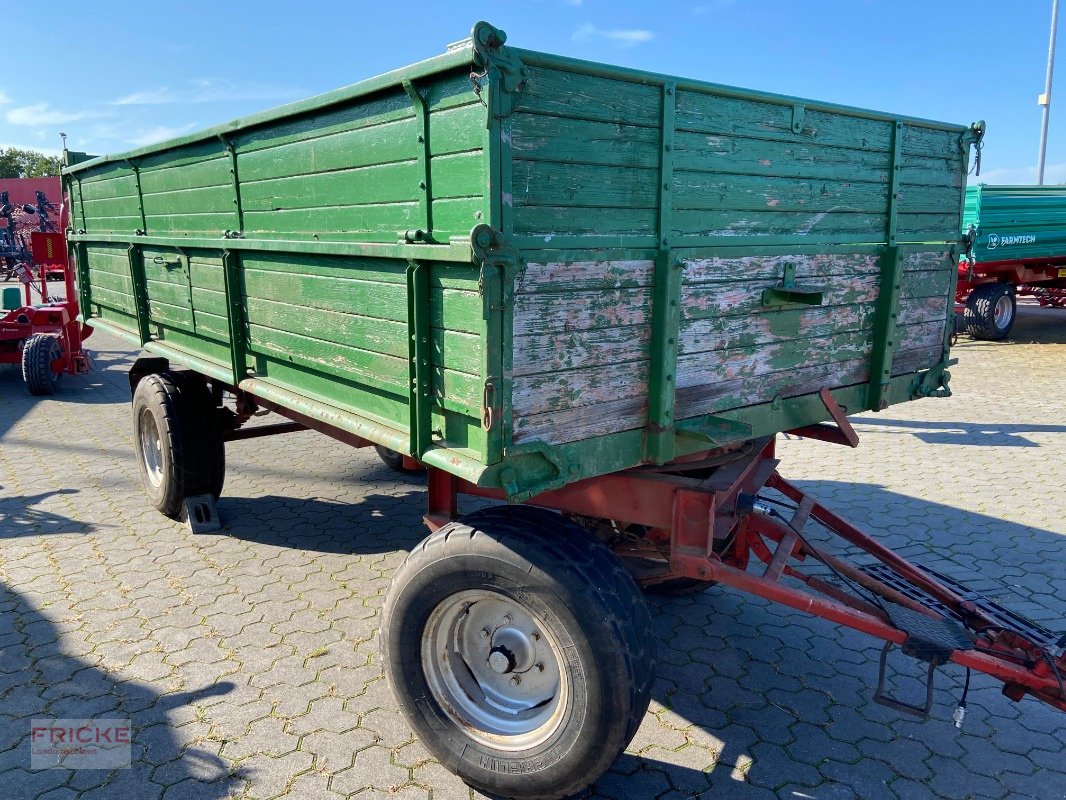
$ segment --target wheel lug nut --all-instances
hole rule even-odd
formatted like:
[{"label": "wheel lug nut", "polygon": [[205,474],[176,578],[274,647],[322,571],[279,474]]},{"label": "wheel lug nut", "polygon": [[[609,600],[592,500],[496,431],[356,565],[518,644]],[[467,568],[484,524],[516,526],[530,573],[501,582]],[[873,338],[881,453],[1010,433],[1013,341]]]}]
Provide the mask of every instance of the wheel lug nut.
[{"label": "wheel lug nut", "polygon": [[544,670],[544,666],[542,663],[539,663],[535,664],[535,669],[539,672],[543,672]]},{"label": "wheel lug nut", "polygon": [[511,684],[516,686],[520,684],[521,683],[521,679],[518,675],[514,675],[511,679]]},{"label": "wheel lug nut", "polygon": [[484,627],[481,632],[482,637],[486,638],[490,636],[491,632],[490,628],[486,627]]},{"label": "wheel lug nut", "polygon": [[506,624],[507,624],[511,623],[512,619],[511,615],[509,614],[508,614],[504,616],[502,621]]},{"label": "wheel lug nut", "polygon": [[538,641],[540,640],[540,636],[539,632],[535,631],[531,632],[531,637],[533,641]]}]

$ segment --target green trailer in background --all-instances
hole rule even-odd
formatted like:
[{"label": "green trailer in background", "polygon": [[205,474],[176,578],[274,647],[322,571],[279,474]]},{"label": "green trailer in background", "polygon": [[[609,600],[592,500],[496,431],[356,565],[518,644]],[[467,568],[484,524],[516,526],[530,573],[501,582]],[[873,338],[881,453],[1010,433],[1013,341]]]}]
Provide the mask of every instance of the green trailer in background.
[{"label": "green trailer in background", "polygon": [[[411,553],[391,584],[380,631],[384,665],[399,705],[430,751],[472,785],[510,797],[561,797],[592,783],[626,747],[648,707],[654,672],[650,616],[638,588],[677,594],[724,582],[898,643],[908,640],[907,623],[801,569],[798,558],[823,561],[876,595],[941,621],[933,665],[952,659],[1065,708],[1050,677],[996,655],[998,622],[844,522],[775,473],[774,436],[782,431],[856,445],[845,415],[946,393],[964,184],[969,154],[984,125],[952,125],[607,66],[506,46],[503,32],[479,22],[470,37],[435,58],[321,96],[130,153],[89,159],[71,153],[63,176],[72,201],[71,245],[85,319],[147,351],[131,371],[136,449],[145,490],[160,511],[203,524],[223,488],[226,442],[311,427],[352,445],[384,448],[395,466],[427,469],[430,536]],[[811,544],[801,531],[809,519],[862,548],[897,577],[862,573]],[[1013,623],[1010,654],[1032,641],[1029,663],[1040,664],[1047,632]],[[456,519],[460,493],[512,501]],[[785,517],[758,494],[776,489],[796,505]],[[262,408],[289,421],[243,427]],[[768,565],[760,576],[745,570],[760,559]],[[978,655],[966,630],[985,638]]]},{"label": "green trailer in background", "polygon": [[964,317],[966,333],[978,339],[999,340],[1007,338],[1015,321],[1017,296],[1033,296],[1042,306],[1066,308],[1066,186],[1001,186],[981,184],[967,188],[963,224],[963,233],[972,244],[966,260],[960,262],[956,300]]}]

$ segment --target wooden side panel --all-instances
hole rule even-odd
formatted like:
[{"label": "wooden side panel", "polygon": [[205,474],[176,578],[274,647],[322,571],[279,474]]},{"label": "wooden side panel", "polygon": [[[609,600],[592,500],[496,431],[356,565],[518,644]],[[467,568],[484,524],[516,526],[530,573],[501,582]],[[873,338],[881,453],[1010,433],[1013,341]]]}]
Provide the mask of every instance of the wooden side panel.
[{"label": "wooden side panel", "polygon": [[80,219],[83,227],[90,233],[132,233],[142,227],[139,198],[135,173],[128,165],[108,164],[87,175],[83,174],[76,184],[80,188],[77,206],[73,209],[76,219]]},{"label": "wooden side panel", "polygon": [[[486,205],[487,165],[483,149],[485,110],[473,93],[468,75],[455,73],[420,88],[429,116],[428,144],[410,97],[399,87],[356,105],[326,110],[287,123],[245,133],[235,139],[245,229],[249,238],[281,238],[377,241],[395,241],[402,231],[425,228],[421,198],[427,196],[431,205],[433,237],[443,242],[453,235],[468,235]],[[419,162],[419,152],[428,148],[427,179]]]},{"label": "wooden side panel", "polygon": [[472,90],[467,70],[441,74],[417,87],[428,115],[428,139],[411,97],[399,86],[370,96],[247,129],[233,135],[155,152],[79,174],[74,220],[89,233],[119,233],[131,235],[141,229],[153,236],[220,237],[224,231],[242,231],[248,239],[395,242],[405,231],[426,228],[426,205],[433,236],[439,241],[468,234],[485,217],[488,177],[487,157],[484,152],[485,109]]},{"label": "wooden side panel", "polygon": [[[677,372],[677,419],[716,413],[816,391],[823,386],[834,388],[868,381],[876,310],[881,284],[882,256],[875,253],[757,256],[699,258],[686,262]],[[904,255],[894,375],[924,369],[938,362],[942,353],[954,265],[949,249],[911,253]],[[780,285],[786,267],[795,272],[795,283],[824,290],[821,306],[763,306],[763,290]]]},{"label": "wooden side panel", "polygon": [[947,242],[957,239],[965,156],[959,133],[904,123],[898,134],[894,121],[805,108],[798,104],[758,96],[738,97],[709,90],[677,90],[671,146],[671,170],[665,177],[668,229],[659,231],[662,86],[537,67],[528,69],[516,112],[509,119],[513,169],[514,234],[524,246],[551,246],[559,238],[583,237],[653,246],[664,237],[674,246],[738,246],[748,244],[879,243],[888,241],[893,166],[899,166],[895,216],[897,242]]},{"label": "wooden side panel", "polygon": [[[858,253],[696,257],[685,260],[676,385],[678,419],[716,413],[816,391],[824,385],[837,388],[867,381],[882,268],[880,253]],[[512,389],[515,442],[537,439],[558,444],[646,425],[653,261],[647,260],[529,263],[516,279]],[[948,315],[948,301],[954,265],[950,250],[906,254],[904,259],[895,375],[925,369],[940,361]],[[780,284],[786,266],[795,271],[796,281],[824,288],[824,304],[810,307],[763,306],[763,290]]]},{"label": "wooden side panel", "polygon": [[647,404],[648,343],[650,335],[650,306],[653,263],[649,258],[624,260],[536,262],[527,264],[517,277],[514,310],[514,347],[511,383],[514,441],[538,439],[554,443],[573,441],[642,426]]},{"label": "wooden side panel", "polygon": [[[310,375],[324,398],[333,404],[369,411],[387,423],[406,427],[406,406],[409,389],[409,353],[407,263],[397,260],[246,253],[241,260],[248,329],[248,348],[256,363],[256,372],[297,390]],[[434,264],[431,273],[431,317],[434,376],[433,392],[437,408],[479,419],[482,400],[482,301],[477,291],[477,272],[468,267]]]},{"label": "wooden side panel", "polygon": [[661,90],[657,87],[542,68],[529,67],[517,111],[509,119],[513,168],[511,201],[514,208],[514,234],[519,242],[548,246],[558,237],[638,236],[654,246],[656,236]]},{"label": "wooden side panel", "polygon": [[136,307],[127,248],[124,244],[101,244],[86,247],[86,259],[92,291],[91,314],[126,328],[133,334],[137,334]]}]

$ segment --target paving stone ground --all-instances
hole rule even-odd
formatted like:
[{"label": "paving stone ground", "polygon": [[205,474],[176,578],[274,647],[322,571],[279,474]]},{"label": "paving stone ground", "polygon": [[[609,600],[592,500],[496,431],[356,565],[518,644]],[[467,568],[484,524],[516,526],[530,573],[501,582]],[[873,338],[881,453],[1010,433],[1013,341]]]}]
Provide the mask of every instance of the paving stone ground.
[{"label": "paving stone ground", "polygon": [[[97,370],[87,378],[69,379],[57,398],[30,399],[14,368],[0,368],[0,797],[4,800],[294,798],[460,798],[471,792],[428,756],[398,712],[383,679],[376,635],[384,593],[406,550],[422,538],[423,485],[389,472],[371,452],[352,450],[312,432],[232,443],[222,513],[225,535],[196,537],[147,506],[137,483],[125,371],[134,354],[99,333],[91,339]],[[921,723],[871,703],[877,643],[822,621],[717,587],[687,600],[653,600],[660,655],[652,707],[630,747],[591,793],[602,798],[787,798],[825,800],[1066,798],[1066,716],[1029,699],[1015,705],[1001,696],[992,680],[975,676],[965,728],[958,732],[950,722],[964,676],[953,667],[938,676],[934,719]],[[952,398],[912,403],[858,419],[859,450],[800,440],[781,443],[782,471],[908,556],[974,586],[1053,629],[1066,629],[1066,415],[1066,313],[1025,308],[1012,343],[959,342]],[[127,770],[29,770],[29,720],[45,717],[129,717],[133,726],[133,766]]]}]

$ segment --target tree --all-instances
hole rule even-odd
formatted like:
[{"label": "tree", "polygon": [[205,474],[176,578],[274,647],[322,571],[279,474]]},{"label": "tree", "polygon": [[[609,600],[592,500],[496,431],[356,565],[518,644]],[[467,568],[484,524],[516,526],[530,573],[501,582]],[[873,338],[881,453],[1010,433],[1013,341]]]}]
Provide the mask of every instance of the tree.
[{"label": "tree", "polygon": [[61,157],[55,156],[49,156],[39,152],[14,148],[0,149],[0,179],[7,178],[26,178],[58,176],[62,165]]}]

